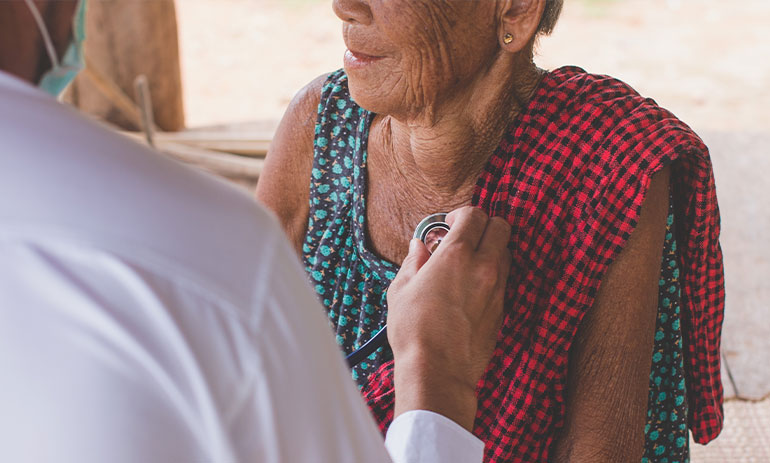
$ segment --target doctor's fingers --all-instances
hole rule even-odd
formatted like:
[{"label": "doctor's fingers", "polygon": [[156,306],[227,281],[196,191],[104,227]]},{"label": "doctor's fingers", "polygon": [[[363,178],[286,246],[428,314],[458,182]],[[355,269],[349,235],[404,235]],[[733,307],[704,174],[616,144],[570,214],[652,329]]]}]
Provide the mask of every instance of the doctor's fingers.
[{"label": "doctor's fingers", "polygon": [[482,287],[491,288],[490,297],[497,293],[506,283],[510,270],[511,255],[508,246],[511,234],[511,226],[503,219],[499,217],[493,217],[488,222],[473,260],[473,266],[475,270],[475,278]]},{"label": "doctor's fingers", "polygon": [[493,349],[496,344],[505,315],[505,304],[507,288],[507,283],[510,271],[511,261],[510,254],[506,248],[503,252],[499,253],[498,265],[493,288],[491,290],[485,306],[482,311],[478,314],[480,326],[478,331],[491,343],[488,348]]},{"label": "doctor's fingers", "polygon": [[490,217],[482,210],[476,207],[470,206],[467,206],[454,210],[447,215],[447,223],[451,228],[443,240],[436,253],[442,252],[442,248],[447,249],[451,248],[465,250],[472,252],[476,250],[487,226]]},{"label": "doctor's fingers", "polygon": [[478,248],[479,253],[485,257],[497,255],[506,250],[509,243],[512,229],[510,224],[504,219],[500,217],[492,217],[489,220],[479,243]]},{"label": "doctor's fingers", "polygon": [[391,285],[397,287],[410,281],[420,270],[430,257],[430,253],[424,243],[417,238],[413,238],[409,244],[409,252],[402,263],[401,267]]}]

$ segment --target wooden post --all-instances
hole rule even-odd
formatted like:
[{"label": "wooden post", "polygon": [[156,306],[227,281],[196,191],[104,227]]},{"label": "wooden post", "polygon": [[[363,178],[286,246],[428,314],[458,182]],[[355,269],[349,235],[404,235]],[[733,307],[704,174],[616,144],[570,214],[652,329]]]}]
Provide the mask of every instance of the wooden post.
[{"label": "wooden post", "polygon": [[184,113],[176,15],[174,0],[102,0],[89,2],[86,21],[86,39],[85,52],[88,68],[76,80],[66,98],[82,110],[125,129],[138,130],[136,115],[126,96],[135,103],[134,81],[139,74],[147,76],[152,97],[154,119],[159,128],[166,131],[177,131],[184,128]]}]

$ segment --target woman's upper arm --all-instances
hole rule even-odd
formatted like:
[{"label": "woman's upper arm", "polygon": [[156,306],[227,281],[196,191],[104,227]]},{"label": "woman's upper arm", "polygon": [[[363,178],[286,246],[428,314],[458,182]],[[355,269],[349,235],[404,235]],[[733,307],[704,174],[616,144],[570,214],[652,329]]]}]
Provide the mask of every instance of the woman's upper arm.
[{"label": "woman's upper arm", "polygon": [[298,92],[287,109],[274,136],[266,158],[265,164],[256,189],[256,199],[277,215],[283,229],[296,249],[300,249],[306,231],[309,208],[309,188],[313,159],[314,128],[323,85],[328,75],[322,75],[315,79]]},{"label": "woman's upper arm", "polygon": [[625,247],[608,269],[604,277],[594,305],[584,318],[570,352],[565,427],[556,443],[555,462],[601,462],[640,461],[643,453],[645,421],[648,401],[649,383],[658,301],[658,287],[668,207],[669,168],[665,168],[653,177],[636,227]]}]

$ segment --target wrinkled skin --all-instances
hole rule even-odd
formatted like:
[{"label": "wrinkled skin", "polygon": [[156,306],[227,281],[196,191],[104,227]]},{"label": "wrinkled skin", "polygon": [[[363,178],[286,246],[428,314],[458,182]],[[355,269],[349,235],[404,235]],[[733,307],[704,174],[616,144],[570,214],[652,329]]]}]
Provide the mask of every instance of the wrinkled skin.
[{"label": "wrinkled skin", "polygon": [[334,1],[335,12],[341,17],[350,19],[343,24],[343,34],[346,44],[350,50],[384,58],[366,69],[347,69],[352,97],[362,106],[374,112],[406,119],[417,117],[421,111],[433,115],[438,112],[435,106],[449,100],[466,89],[474,79],[499,51],[495,18],[498,3],[490,1],[454,1],[406,0],[399,1],[377,0],[357,5],[348,0]]}]

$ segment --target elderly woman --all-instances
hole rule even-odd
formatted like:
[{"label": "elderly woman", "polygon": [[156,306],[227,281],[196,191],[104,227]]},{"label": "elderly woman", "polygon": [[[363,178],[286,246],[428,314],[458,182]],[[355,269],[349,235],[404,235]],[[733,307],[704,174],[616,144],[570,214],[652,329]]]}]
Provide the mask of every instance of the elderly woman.
[{"label": "elderly woman", "polygon": [[[296,246],[346,354],[356,349],[384,327],[387,309],[386,292],[408,250],[414,228],[425,216],[471,204],[512,224],[512,264],[505,302],[505,316],[491,363],[476,388],[479,405],[473,432],[486,442],[486,462],[611,461],[684,462],[688,460],[688,427],[701,444],[715,438],[722,426],[719,344],[724,298],[718,212],[707,148],[684,123],[617,80],[568,66],[548,72],[533,64],[533,46],[539,35],[551,32],[561,10],[561,0],[334,0],[334,11],[344,21],[345,69],[318,78],[301,91],[290,106],[276,134],[256,195],[274,210]],[[380,349],[353,368],[352,374],[384,431],[393,417],[393,358],[388,349]]]}]

